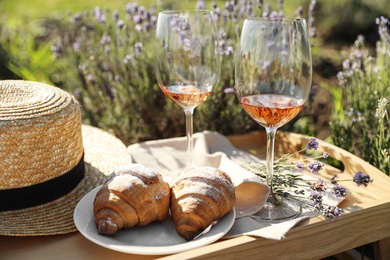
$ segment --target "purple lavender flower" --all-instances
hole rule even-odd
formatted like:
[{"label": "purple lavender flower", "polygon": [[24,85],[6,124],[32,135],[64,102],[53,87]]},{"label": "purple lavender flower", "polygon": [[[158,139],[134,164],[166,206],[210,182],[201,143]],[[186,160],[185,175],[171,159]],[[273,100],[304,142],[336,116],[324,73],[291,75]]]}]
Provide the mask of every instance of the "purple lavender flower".
[{"label": "purple lavender flower", "polygon": [[337,180],[336,180],[338,177],[339,176],[335,174],[335,176],[334,174],[330,180],[331,183],[335,185],[336,183],[337,185]]},{"label": "purple lavender flower", "polygon": [[281,178],[277,177],[275,179],[274,177],[274,181],[273,179],[274,183],[275,183],[279,185],[285,185],[286,183],[286,181]]},{"label": "purple lavender flower", "polygon": [[221,52],[221,54],[223,49],[226,45],[225,42],[226,41],[222,39],[222,41],[221,39],[218,43],[219,48],[220,46]]},{"label": "purple lavender flower", "polygon": [[142,42],[136,42],[134,45],[135,50],[137,55],[141,54],[142,52],[143,45]]},{"label": "purple lavender flower", "polygon": [[77,27],[79,27],[81,24],[82,19],[82,15],[79,13],[76,14],[70,18],[71,23],[72,23]]},{"label": "purple lavender flower", "polygon": [[51,46],[51,50],[53,53],[55,58],[57,59],[61,57],[62,57],[63,51],[62,45],[61,44],[53,43]]},{"label": "purple lavender flower", "polygon": [[266,4],[264,10],[262,14],[262,17],[269,17],[271,12],[271,8],[270,4]]},{"label": "purple lavender flower", "polygon": [[145,31],[149,32],[152,28],[152,26],[149,22],[145,22],[144,25]]},{"label": "purple lavender flower", "polygon": [[213,16],[216,21],[217,21],[219,20],[221,16],[221,12],[220,8],[216,7],[218,8],[214,8]]},{"label": "purple lavender flower", "polygon": [[304,170],[304,166],[303,163],[299,162],[297,162],[295,166],[298,171],[303,171]]},{"label": "purple lavender flower", "polygon": [[326,191],[328,187],[327,186],[322,179],[318,178],[320,179],[316,180],[318,181],[310,184],[309,182],[310,186],[310,188],[314,191],[320,192],[324,192]]},{"label": "purple lavender flower", "polygon": [[125,11],[128,13],[134,13],[138,12],[138,6],[137,2],[130,2],[132,3],[128,3],[125,7]]},{"label": "purple lavender flower", "polygon": [[376,24],[379,25],[378,28],[378,32],[381,38],[385,37],[388,33],[388,31],[386,30],[388,30],[386,25],[389,23],[389,20],[386,18],[382,16],[380,18],[376,18]]},{"label": "purple lavender flower", "polygon": [[221,29],[220,33],[222,36],[218,42],[218,50],[221,55],[229,56],[233,54],[234,51],[232,46],[226,44],[226,41],[223,39],[223,33],[226,33],[222,30]]},{"label": "purple lavender flower", "polygon": [[137,24],[143,23],[142,22],[142,17],[140,15],[137,15],[133,16],[133,22]]},{"label": "purple lavender flower", "polygon": [[235,89],[233,88],[225,88],[224,91],[225,94],[235,93]]},{"label": "purple lavender flower", "polygon": [[154,27],[155,25],[156,27],[157,20],[157,16],[153,15],[150,17],[150,21]]},{"label": "purple lavender flower", "polygon": [[340,198],[341,197],[346,197],[347,195],[347,190],[342,186],[337,184],[333,187],[332,191],[336,196]]},{"label": "purple lavender flower", "polygon": [[349,112],[347,114],[348,117],[352,117],[354,114],[354,110],[351,106],[351,108],[349,108]]},{"label": "purple lavender flower", "polygon": [[309,6],[308,14],[308,18],[309,32],[311,37],[315,38],[317,36],[317,32],[315,27],[314,24],[315,19],[314,16],[315,10],[314,12],[316,5],[316,0],[311,0],[311,2]]},{"label": "purple lavender flower", "polygon": [[88,74],[85,78],[87,79],[85,80],[89,83],[87,84],[92,84],[92,85],[96,83],[96,79],[94,75],[90,74]]},{"label": "purple lavender flower", "polygon": [[184,38],[183,43],[184,41],[184,45],[183,47],[185,51],[190,51],[192,50],[191,41],[190,39],[186,38]]},{"label": "purple lavender flower", "polygon": [[246,15],[250,17],[253,16],[253,4],[250,0],[248,3],[247,1],[246,11]]},{"label": "purple lavender flower", "polygon": [[229,56],[231,56],[233,54],[234,50],[232,46],[227,46],[225,50],[224,55]]},{"label": "purple lavender flower", "polygon": [[125,65],[126,63],[126,65],[129,64],[130,61],[132,57],[130,56],[132,55],[126,55],[123,61]]},{"label": "purple lavender flower", "polygon": [[117,19],[116,26],[121,30],[124,28],[125,24],[126,23],[122,20],[120,18],[118,21]]},{"label": "purple lavender flower", "polygon": [[323,168],[324,164],[323,164],[318,161],[312,161],[314,162],[310,162],[308,165],[308,169],[309,168],[311,173],[317,173]]},{"label": "purple lavender flower", "polygon": [[379,25],[386,25],[388,23],[388,19],[382,16],[378,18],[376,18],[376,24]]},{"label": "purple lavender flower", "polygon": [[144,19],[148,17],[148,15],[149,15],[144,6],[139,6],[138,11],[139,15]]},{"label": "purple lavender flower", "polygon": [[344,212],[344,210],[340,208],[333,206],[329,206],[329,207],[324,209],[323,212],[323,214],[324,216],[332,221],[340,216],[340,214]]},{"label": "purple lavender flower", "polygon": [[136,24],[135,27],[136,31],[141,32],[142,32],[143,28],[141,24]]},{"label": "purple lavender flower", "polygon": [[283,17],[283,13],[282,12],[274,11],[273,9],[269,15],[270,18],[275,19],[281,19]]},{"label": "purple lavender flower", "polygon": [[322,204],[323,199],[322,194],[316,191],[312,191],[309,197],[309,204],[310,204],[314,206],[321,206]]},{"label": "purple lavender flower", "polygon": [[328,152],[324,152],[322,155],[322,158],[326,159],[329,158],[329,153]]},{"label": "purple lavender flower", "polygon": [[118,10],[114,10],[113,13],[113,19],[116,21],[120,20],[119,19],[119,14]]},{"label": "purple lavender flower", "polygon": [[363,185],[366,187],[370,182],[374,182],[373,181],[370,177],[369,175],[365,175],[364,173],[359,171],[360,172],[357,172],[353,178],[353,181],[356,182],[358,186]]},{"label": "purple lavender flower", "polygon": [[78,88],[76,88],[73,92],[73,93],[77,100],[78,99],[81,97],[81,90]]},{"label": "purple lavender flower", "polygon": [[95,19],[99,22],[103,24],[107,23],[106,22],[106,16],[99,7],[95,7],[94,12]]},{"label": "purple lavender flower", "polygon": [[345,74],[344,73],[340,71],[340,72],[337,73],[337,77],[339,81],[343,81],[345,78]]},{"label": "purple lavender flower", "polygon": [[206,7],[204,1],[205,0],[199,0],[196,2],[196,6],[195,9],[200,10],[204,10]]},{"label": "purple lavender flower", "polygon": [[72,46],[73,46],[73,50],[76,52],[79,52],[81,48],[81,45],[79,41],[75,41],[77,42],[74,42]]},{"label": "purple lavender flower", "polygon": [[351,68],[350,65],[351,61],[348,59],[347,59],[343,61],[342,66],[343,64],[343,69],[345,70],[349,70]]},{"label": "purple lavender flower", "polygon": [[301,6],[299,6],[295,12],[295,13],[298,17],[302,17],[303,15],[303,7]]},{"label": "purple lavender flower", "polygon": [[306,148],[310,150],[313,149],[313,150],[317,150],[319,145],[319,144],[316,140],[316,138],[311,138],[309,142],[306,144]]},{"label": "purple lavender flower", "polygon": [[271,64],[271,62],[267,60],[266,59],[263,63],[262,68],[262,70],[268,70],[270,68]]},{"label": "purple lavender flower", "polygon": [[222,27],[219,31],[219,37],[220,39],[224,39],[227,37],[227,33],[226,32]]},{"label": "purple lavender flower", "polygon": [[[362,69],[362,59],[360,58],[356,59],[354,59],[351,66],[352,70],[355,70]],[[360,51],[359,53],[361,53]]]},{"label": "purple lavender flower", "polygon": [[100,43],[103,45],[107,45],[107,44],[111,43],[111,37],[109,35],[105,34],[104,34],[101,39]]},{"label": "purple lavender flower", "polygon": [[363,46],[365,41],[365,36],[363,35],[358,35],[356,40],[356,44],[359,46]]},{"label": "purple lavender flower", "polygon": [[226,1],[225,5],[225,9],[230,13],[232,13],[234,10],[234,1]]}]

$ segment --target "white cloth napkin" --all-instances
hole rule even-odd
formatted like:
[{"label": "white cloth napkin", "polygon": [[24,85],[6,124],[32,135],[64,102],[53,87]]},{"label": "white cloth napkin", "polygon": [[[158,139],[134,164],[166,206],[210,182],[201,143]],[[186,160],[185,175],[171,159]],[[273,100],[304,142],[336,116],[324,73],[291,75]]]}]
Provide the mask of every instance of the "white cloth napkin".
[{"label": "white cloth napkin", "polygon": [[[305,212],[297,218],[277,223],[270,223],[252,219],[250,216],[255,213],[263,207],[269,193],[269,189],[257,176],[243,168],[237,162],[260,160],[247,153],[239,150],[232,145],[226,137],[216,132],[206,131],[193,134],[194,142],[194,161],[197,166],[211,166],[219,168],[229,174],[236,188],[236,220],[232,228],[224,237],[227,238],[242,235],[258,236],[270,239],[280,240],[284,239],[287,232],[298,223],[312,216],[314,212]],[[177,175],[178,171],[186,166],[187,159],[186,146],[186,137],[178,137],[169,139],[157,140],[134,144],[129,146],[128,150],[133,159],[133,163],[140,163],[157,170],[169,181]]]}]

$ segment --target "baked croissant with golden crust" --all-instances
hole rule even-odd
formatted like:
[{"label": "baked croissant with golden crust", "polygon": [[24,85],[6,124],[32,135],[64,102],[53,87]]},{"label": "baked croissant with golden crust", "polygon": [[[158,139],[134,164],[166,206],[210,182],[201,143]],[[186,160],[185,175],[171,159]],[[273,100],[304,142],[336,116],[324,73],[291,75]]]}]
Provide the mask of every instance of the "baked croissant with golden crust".
[{"label": "baked croissant with golden crust", "polygon": [[187,240],[191,240],[199,233],[215,221],[220,219],[232,210],[236,199],[233,184],[230,177],[224,172],[216,168],[210,167],[200,167],[192,170],[183,176],[172,185],[171,190],[171,203],[170,207],[173,220],[175,224],[177,233]]},{"label": "baked croissant with golden crust", "polygon": [[116,170],[106,179],[101,188],[97,193],[94,202],[94,214],[96,226],[100,234],[111,235],[124,228],[130,228],[136,226],[144,226],[155,221],[162,221],[167,217],[169,212],[170,192],[169,184],[165,182],[160,174],[155,171],[140,164],[130,164]]}]

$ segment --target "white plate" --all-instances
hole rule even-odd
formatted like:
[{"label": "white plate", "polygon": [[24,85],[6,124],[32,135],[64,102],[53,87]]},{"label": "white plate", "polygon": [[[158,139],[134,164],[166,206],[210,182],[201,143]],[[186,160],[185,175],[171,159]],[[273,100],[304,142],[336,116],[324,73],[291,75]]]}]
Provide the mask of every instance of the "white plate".
[{"label": "white plate", "polygon": [[93,201],[97,192],[101,187],[97,187],[82,198],[77,205],[74,212],[74,221],[77,228],[87,239],[101,246],[117,251],[128,253],[143,255],[158,255],[171,254],[197,248],[209,244],[218,240],[228,232],[234,223],[235,217],[235,209],[226,215],[207,233],[192,241],[187,241],[176,233],[175,226],[170,216],[164,222],[155,222],[143,227],[136,227],[119,231],[113,236],[100,235],[98,232],[94,222],[93,209]]}]

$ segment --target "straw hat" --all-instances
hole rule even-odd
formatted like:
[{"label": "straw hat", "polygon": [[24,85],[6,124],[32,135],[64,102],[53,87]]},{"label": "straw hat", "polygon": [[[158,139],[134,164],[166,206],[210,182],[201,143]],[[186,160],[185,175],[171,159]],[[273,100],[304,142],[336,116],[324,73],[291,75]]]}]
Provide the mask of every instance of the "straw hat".
[{"label": "straw hat", "polygon": [[73,212],[79,200],[87,193],[102,182],[112,171],[121,166],[131,162],[131,158],[122,142],[111,134],[90,126],[82,125],[80,108],[75,98],[68,93],[58,88],[41,83],[15,80],[0,81],[0,235],[19,236],[32,236],[62,234],[76,231],[73,219]]}]

